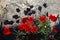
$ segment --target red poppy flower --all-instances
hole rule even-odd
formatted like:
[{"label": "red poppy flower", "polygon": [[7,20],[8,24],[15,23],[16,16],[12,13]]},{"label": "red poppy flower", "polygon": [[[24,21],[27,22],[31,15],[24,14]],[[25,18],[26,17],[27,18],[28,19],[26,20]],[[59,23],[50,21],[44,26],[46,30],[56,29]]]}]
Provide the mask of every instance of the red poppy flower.
[{"label": "red poppy flower", "polygon": [[58,21],[57,20],[57,17],[56,17],[51,14],[50,13],[49,19],[54,22]]},{"label": "red poppy flower", "polygon": [[34,17],[33,16],[29,16],[28,18],[28,22],[33,23],[34,21]]},{"label": "red poppy flower", "polygon": [[31,27],[28,27],[24,30],[29,33],[31,31]]},{"label": "red poppy flower", "polygon": [[20,31],[24,30],[25,24],[23,23],[21,23],[18,28]]},{"label": "red poppy flower", "polygon": [[22,22],[25,23],[27,20],[26,16],[25,18],[22,18]]},{"label": "red poppy flower", "polygon": [[40,21],[42,22],[46,22],[46,16],[42,15],[44,16],[40,16]]},{"label": "red poppy flower", "polygon": [[3,34],[8,35],[9,35],[13,32],[10,31],[10,27],[9,26],[5,26],[3,32]]},{"label": "red poppy flower", "polygon": [[58,32],[55,25],[54,27],[53,25],[53,32],[56,33]]},{"label": "red poppy flower", "polygon": [[38,30],[39,29],[35,26],[34,25],[31,29],[32,32],[36,33]]},{"label": "red poppy flower", "polygon": [[30,27],[30,22],[26,22],[25,25],[25,27]]},{"label": "red poppy flower", "polygon": [[26,32],[30,32],[31,30],[31,28],[30,23],[25,23],[25,30]]}]

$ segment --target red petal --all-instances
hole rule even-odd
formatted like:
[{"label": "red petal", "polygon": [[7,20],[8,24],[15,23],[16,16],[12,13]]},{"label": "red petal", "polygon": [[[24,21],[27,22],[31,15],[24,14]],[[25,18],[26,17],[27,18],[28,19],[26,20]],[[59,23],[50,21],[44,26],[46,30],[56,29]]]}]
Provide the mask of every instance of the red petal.
[{"label": "red petal", "polygon": [[5,26],[3,32],[5,35],[9,35],[13,32],[10,31],[10,27],[9,26]]},{"label": "red petal", "polygon": [[23,23],[21,23],[18,28],[18,29],[22,31],[23,29],[24,31],[25,24]]},{"label": "red petal", "polygon": [[34,17],[30,16],[28,18],[28,22],[29,22],[33,23],[34,21]]},{"label": "red petal", "polygon": [[12,33],[10,32],[4,32],[5,35],[10,35]]},{"label": "red petal", "polygon": [[38,30],[39,29],[35,26],[34,25],[31,29],[32,32],[36,33]]},{"label": "red petal", "polygon": [[53,32],[55,33],[59,32],[55,29],[53,29]]},{"label": "red petal", "polygon": [[27,20],[27,18],[22,18],[22,22],[25,23]]},{"label": "red petal", "polygon": [[42,22],[46,22],[46,16],[42,15],[44,16],[40,16],[40,21]]},{"label": "red petal", "polygon": [[55,16],[51,14],[49,17],[50,20],[51,18],[51,21],[56,22],[57,21],[57,17],[55,17]]},{"label": "red petal", "polygon": [[29,33],[31,31],[31,27],[29,27],[24,30]]}]

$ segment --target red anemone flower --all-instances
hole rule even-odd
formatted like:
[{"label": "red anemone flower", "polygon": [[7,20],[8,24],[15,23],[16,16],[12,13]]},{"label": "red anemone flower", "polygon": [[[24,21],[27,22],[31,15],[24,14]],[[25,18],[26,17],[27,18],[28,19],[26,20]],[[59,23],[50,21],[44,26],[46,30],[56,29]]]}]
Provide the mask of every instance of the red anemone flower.
[{"label": "red anemone flower", "polygon": [[25,18],[22,18],[22,22],[25,23],[27,20],[26,16]]},{"label": "red anemone flower", "polygon": [[31,28],[30,23],[26,22],[28,23],[25,23],[25,31],[29,33],[31,30]]},{"label": "red anemone flower", "polygon": [[35,33],[39,30],[38,29],[36,26],[33,26],[31,29],[32,32]]},{"label": "red anemone flower", "polygon": [[28,18],[28,22],[33,23],[34,21],[34,17],[33,16],[29,16]]},{"label": "red anemone flower", "polygon": [[5,26],[3,30],[3,34],[8,35],[10,35],[12,33],[9,26]]},{"label": "red anemone flower", "polygon": [[46,22],[46,16],[42,15],[44,16],[40,16],[40,21],[42,22]]},{"label": "red anemone flower", "polygon": [[21,31],[23,31],[25,26],[25,24],[24,23],[20,23],[19,27],[17,28]]},{"label": "red anemone flower", "polygon": [[54,22],[56,22],[57,21],[57,17],[53,16],[55,15],[50,14],[49,19]]}]

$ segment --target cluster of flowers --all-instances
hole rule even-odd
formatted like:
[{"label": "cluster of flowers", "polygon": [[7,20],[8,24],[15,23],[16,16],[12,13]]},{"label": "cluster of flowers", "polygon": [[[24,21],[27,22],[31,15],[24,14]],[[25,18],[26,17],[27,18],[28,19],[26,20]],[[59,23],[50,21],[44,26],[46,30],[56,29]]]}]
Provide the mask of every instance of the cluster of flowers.
[{"label": "cluster of flowers", "polygon": [[[22,18],[22,20],[18,27],[18,30],[28,32],[26,33],[32,32],[33,33],[37,33],[39,29],[40,28],[36,25],[34,25],[34,22],[37,20],[33,18],[35,17],[31,16],[27,16],[29,17]],[[3,32],[5,35],[10,35],[12,33],[9,26],[5,26]],[[57,17],[53,16],[55,15],[50,14],[48,17],[49,21],[50,20],[54,22],[58,21],[57,20]],[[47,17],[44,15],[43,15],[39,17],[39,21],[43,23],[45,23],[47,19]],[[53,32],[57,32],[55,25],[53,28]]]}]

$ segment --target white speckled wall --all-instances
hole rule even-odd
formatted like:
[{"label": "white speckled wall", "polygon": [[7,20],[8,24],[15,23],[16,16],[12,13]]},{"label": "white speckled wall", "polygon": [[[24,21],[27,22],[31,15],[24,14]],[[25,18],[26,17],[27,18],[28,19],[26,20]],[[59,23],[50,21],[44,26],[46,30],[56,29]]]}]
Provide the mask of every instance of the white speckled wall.
[{"label": "white speckled wall", "polygon": [[[53,14],[60,14],[60,0],[0,0],[0,5],[2,5],[4,8],[6,8],[8,11],[4,16],[6,16],[4,18],[6,18],[3,20],[8,19],[8,20],[15,20],[11,17],[16,14],[23,18],[23,17],[26,17],[26,15],[25,16],[23,11],[26,10],[27,7],[30,7],[28,5],[34,5],[34,8],[32,10],[35,10],[36,11],[36,14],[32,15],[32,16],[35,16],[36,15],[37,17],[39,17],[39,12],[40,14],[45,14],[45,12],[48,12],[50,14],[50,13],[53,13]],[[41,6],[42,7],[42,11],[40,12],[38,11],[38,9],[37,9],[38,6]],[[18,13],[16,12],[16,8],[20,8],[21,12]],[[49,6],[46,8],[43,7],[43,5],[44,3],[47,3],[47,6]],[[26,2],[28,2],[26,3]],[[6,5],[8,5],[6,6]],[[25,3],[25,4],[24,3]],[[28,4],[27,3],[28,3]]]},{"label": "white speckled wall", "polygon": [[49,12],[50,13],[56,13],[54,14],[59,13],[60,13],[60,0],[1,0],[1,5],[5,6],[5,5],[9,3],[10,1],[14,3],[15,2],[16,2],[20,3],[18,2],[22,3],[27,1],[29,4],[37,6],[35,5],[41,5],[42,6],[44,2],[45,4],[45,1],[48,5],[48,8],[45,9],[44,7],[43,10],[44,12],[45,10]]}]

